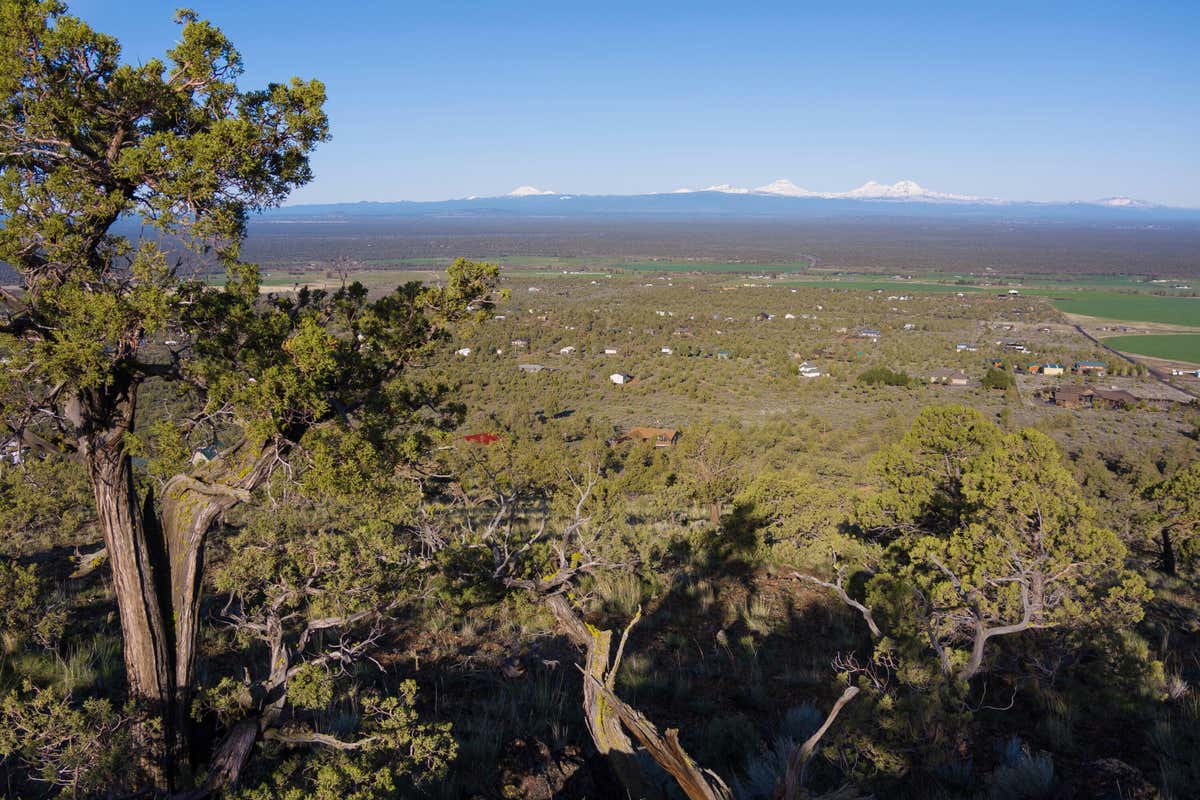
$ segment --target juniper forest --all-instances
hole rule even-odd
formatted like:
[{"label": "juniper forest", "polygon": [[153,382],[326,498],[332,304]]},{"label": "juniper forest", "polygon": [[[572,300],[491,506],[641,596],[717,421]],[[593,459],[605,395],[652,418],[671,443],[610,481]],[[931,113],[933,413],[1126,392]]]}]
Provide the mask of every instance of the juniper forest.
[{"label": "juniper forest", "polygon": [[[727,209],[507,213],[505,202],[356,218],[351,211],[277,207],[316,176],[309,158],[338,135],[320,77],[257,84],[221,27],[189,10],[177,11],[177,40],[157,58],[138,59],[55,0],[2,0],[0,19],[0,543],[0,787],[9,798],[666,798],[771,800],[881,798],[1198,798],[1200,789],[1200,382],[1192,343],[1200,328],[1196,221],[1166,216],[1158,228],[1066,217],[1054,228],[1008,220],[1013,235],[974,217],[731,219]],[[1136,345],[1145,333],[1177,342],[1164,358]],[[715,192],[703,202],[744,202]]]}]

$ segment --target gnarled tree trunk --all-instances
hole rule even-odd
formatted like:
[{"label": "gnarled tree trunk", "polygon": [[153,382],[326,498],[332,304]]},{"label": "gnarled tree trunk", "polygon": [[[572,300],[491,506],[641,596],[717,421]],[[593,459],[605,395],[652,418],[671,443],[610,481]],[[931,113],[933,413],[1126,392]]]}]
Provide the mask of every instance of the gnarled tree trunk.
[{"label": "gnarled tree trunk", "polygon": [[585,651],[583,694],[583,705],[589,732],[598,751],[607,758],[628,796],[636,800],[658,797],[660,793],[655,785],[647,779],[638,761],[633,743],[622,728],[620,717],[601,691],[603,687],[613,684],[620,665],[621,650],[613,657],[611,652],[612,632],[595,628],[584,622],[574,611],[565,597],[558,593],[544,598],[562,630],[573,643]]},{"label": "gnarled tree trunk", "polygon": [[239,503],[249,500],[250,492],[265,479],[275,452],[274,448],[260,448],[245,442],[186,475],[176,475],[168,481],[162,497],[160,523],[168,565],[167,574],[174,633],[174,678],[177,695],[175,708],[178,724],[185,727],[195,681],[195,661],[202,593],[204,548],[209,530],[220,517]]},{"label": "gnarled tree trunk", "polygon": [[142,744],[147,766],[160,784],[171,784],[176,756],[182,751],[187,731],[187,709],[192,697],[206,534],[220,515],[248,498],[250,491],[265,478],[276,451],[244,444],[195,469],[194,474],[174,476],[167,484],[158,514],[151,493],[140,502],[133,483],[131,460],[125,446],[125,437],[133,431],[137,384],[133,383],[79,393],[70,405],[67,414],[79,432],[80,454],[86,465],[107,550],[120,617],[130,696],[162,719],[162,732],[154,736],[146,726]]},{"label": "gnarled tree trunk", "polygon": [[138,733],[146,767],[158,783],[169,782],[172,765],[167,759],[166,739],[170,737],[171,709],[175,698],[174,665],[174,637],[164,593],[165,552],[156,525],[146,527],[144,511],[136,495],[125,437],[132,431],[137,385],[127,384],[80,392],[69,405],[66,413],[79,432],[79,449],[86,466],[109,559],[122,630],[124,658],[131,698],[143,705],[148,713],[162,716],[164,729],[156,734],[152,726],[142,726]]}]

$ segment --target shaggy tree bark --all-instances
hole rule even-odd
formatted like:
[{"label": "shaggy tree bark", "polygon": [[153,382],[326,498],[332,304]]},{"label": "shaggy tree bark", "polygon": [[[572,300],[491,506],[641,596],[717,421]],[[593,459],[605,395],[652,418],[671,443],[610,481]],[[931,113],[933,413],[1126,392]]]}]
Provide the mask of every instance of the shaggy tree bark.
[{"label": "shaggy tree bark", "polygon": [[164,572],[169,566],[155,525],[148,529],[133,483],[130,458],[125,450],[125,436],[132,431],[137,387],[128,385],[82,392],[68,410],[68,416],[79,432],[79,452],[87,467],[101,527],[111,565],[113,583],[122,625],[124,654],[131,696],[164,711],[170,704],[175,686],[172,637],[164,594]]},{"label": "shaggy tree bark", "polygon": [[248,498],[250,491],[264,479],[275,450],[242,445],[196,469],[194,474],[174,476],[167,484],[158,513],[152,491],[140,500],[133,483],[131,459],[125,447],[125,438],[133,433],[138,383],[134,382],[80,393],[68,406],[67,416],[78,432],[78,450],[87,467],[112,573],[114,592],[119,610],[130,696],[163,721],[162,736],[145,742],[148,769],[159,756],[165,758],[167,774],[161,777],[170,784],[176,756],[183,752],[194,679],[204,548],[208,531],[221,514]]}]

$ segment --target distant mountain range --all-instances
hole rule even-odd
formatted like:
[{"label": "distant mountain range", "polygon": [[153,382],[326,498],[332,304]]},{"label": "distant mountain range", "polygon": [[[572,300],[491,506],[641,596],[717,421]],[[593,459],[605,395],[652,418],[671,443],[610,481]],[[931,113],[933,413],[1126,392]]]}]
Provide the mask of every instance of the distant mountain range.
[{"label": "distant mountain range", "polygon": [[753,189],[721,183],[700,189],[682,188],[667,192],[630,195],[597,195],[564,193],[524,184],[505,195],[436,201],[365,202],[289,206],[267,212],[266,219],[329,219],[398,216],[492,216],[553,217],[670,215],[760,217],[940,216],[1009,219],[1053,219],[1122,221],[1177,220],[1200,220],[1200,210],[1160,206],[1126,197],[1110,197],[1092,201],[1048,202],[1016,201],[930,190],[909,179],[887,184],[871,181],[845,192],[814,192],[783,178]]},{"label": "distant mountain range", "polygon": [[[923,202],[949,202],[994,203],[1003,202],[992,198],[947,193],[928,190],[914,181],[904,180],[888,185],[871,180],[855,189],[844,192],[816,192],[799,186],[787,179],[779,179],[771,183],[753,189],[736,187],[726,184],[711,186],[703,190],[735,194],[758,194],[791,197],[802,197],[832,199],[841,198],[871,200],[903,200]],[[678,189],[673,193],[690,193],[691,189]]]}]

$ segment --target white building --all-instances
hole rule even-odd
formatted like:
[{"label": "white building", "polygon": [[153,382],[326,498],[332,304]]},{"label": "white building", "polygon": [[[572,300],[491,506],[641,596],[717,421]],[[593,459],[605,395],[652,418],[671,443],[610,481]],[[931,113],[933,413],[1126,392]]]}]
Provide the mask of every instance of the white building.
[{"label": "white building", "polygon": [[817,367],[811,363],[807,361],[799,365],[799,375],[803,378],[813,378],[820,377],[821,373]]},{"label": "white building", "polygon": [[625,373],[618,372],[610,375],[610,380],[613,384],[620,385],[626,384],[632,381],[633,377]]},{"label": "white building", "polygon": [[609,355],[615,355],[619,352],[617,348],[613,347],[606,347],[604,350],[604,354]]},{"label": "white building", "polygon": [[455,354],[461,357],[467,357],[472,353],[471,348],[467,347],[463,347],[455,351]]},{"label": "white building", "polygon": [[568,355],[573,354],[577,349],[573,346],[565,346],[559,350],[560,355]]}]

